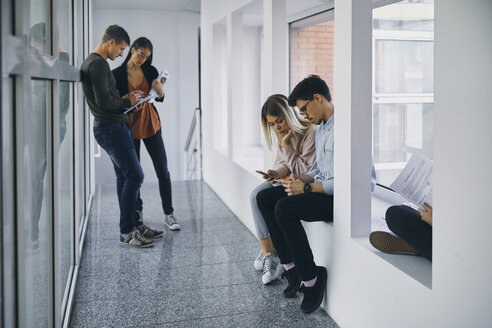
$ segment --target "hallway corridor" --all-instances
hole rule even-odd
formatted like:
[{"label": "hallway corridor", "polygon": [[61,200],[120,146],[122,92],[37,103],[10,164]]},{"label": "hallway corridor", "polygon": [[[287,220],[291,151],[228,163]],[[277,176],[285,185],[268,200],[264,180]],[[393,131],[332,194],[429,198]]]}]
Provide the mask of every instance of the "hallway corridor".
[{"label": "hallway corridor", "polygon": [[[286,285],[286,280],[277,281],[268,286],[261,285],[261,273],[253,269],[253,261],[260,248],[257,239],[234,215],[206,183],[199,181],[182,181],[173,183],[173,203],[177,217],[182,228],[179,232],[166,231],[164,238],[156,239],[155,247],[148,249],[131,248],[118,242],[118,210],[115,187],[111,185],[97,185],[93,202],[79,274],[71,323],[71,327],[339,327],[321,308],[310,315],[303,315],[299,308],[302,294],[293,299],[284,299],[282,292]],[[164,229],[163,218],[157,184],[144,184],[141,191],[144,204],[144,222],[153,228]]]}]

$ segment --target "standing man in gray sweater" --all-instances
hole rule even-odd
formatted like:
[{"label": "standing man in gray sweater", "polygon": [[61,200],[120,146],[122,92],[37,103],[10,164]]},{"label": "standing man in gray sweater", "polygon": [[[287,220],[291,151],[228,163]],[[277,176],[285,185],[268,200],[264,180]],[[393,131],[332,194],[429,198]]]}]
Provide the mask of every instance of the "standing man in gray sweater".
[{"label": "standing man in gray sweater", "polygon": [[116,175],[117,191],[120,210],[120,242],[136,247],[154,247],[154,242],[151,238],[161,237],[164,233],[139,223],[136,208],[137,195],[144,178],[143,172],[134,149],[132,132],[128,122],[128,115],[124,113],[128,108],[136,104],[142,93],[136,92],[121,97],[116,87],[116,83],[110,69],[107,59],[113,60],[122,55],[124,50],[130,43],[130,39],[126,31],[118,25],[111,25],[106,29],[98,46],[84,61],[81,67],[81,76],[83,92],[94,118],[94,126],[93,130],[95,138],[99,145],[107,152],[113,163]]}]

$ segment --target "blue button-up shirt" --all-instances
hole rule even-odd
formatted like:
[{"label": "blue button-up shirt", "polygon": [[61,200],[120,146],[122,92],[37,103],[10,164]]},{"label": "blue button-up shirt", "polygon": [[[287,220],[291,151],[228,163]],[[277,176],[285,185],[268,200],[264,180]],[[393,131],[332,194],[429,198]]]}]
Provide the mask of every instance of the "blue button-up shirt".
[{"label": "blue button-up shirt", "polygon": [[[310,176],[314,179],[314,182],[321,182],[325,193],[333,196],[334,168],[334,161],[333,157],[334,151],[334,114],[327,121],[320,124],[316,133],[315,140],[316,153],[317,167],[313,170],[307,173]],[[376,183],[376,176],[374,166],[372,164],[372,191]]]}]

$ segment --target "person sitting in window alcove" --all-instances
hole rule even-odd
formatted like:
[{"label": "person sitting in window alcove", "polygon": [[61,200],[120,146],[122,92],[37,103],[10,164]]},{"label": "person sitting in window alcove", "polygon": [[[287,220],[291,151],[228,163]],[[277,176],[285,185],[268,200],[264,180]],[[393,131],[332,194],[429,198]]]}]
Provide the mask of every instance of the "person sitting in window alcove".
[{"label": "person sitting in window alcove", "polygon": [[263,271],[262,278],[263,284],[267,284],[277,279],[284,270],[276,253],[265,222],[258,208],[256,198],[258,193],[265,189],[273,187],[272,183],[279,179],[292,174],[298,176],[307,172],[315,162],[315,150],[314,141],[317,127],[305,119],[293,108],[289,106],[287,96],[276,94],[269,97],[264,104],[261,111],[261,120],[267,144],[271,150],[273,133],[277,138],[277,150],[276,159],[272,169],[268,170],[262,177],[266,180],[252,191],[250,197],[252,212],[257,233],[262,249],[254,262],[255,269]]},{"label": "person sitting in window alcove", "polygon": [[[328,222],[333,220],[333,192],[334,170],[333,154],[334,138],[333,130],[334,124],[334,106],[331,100],[330,91],[325,81],[316,75],[311,75],[300,82],[294,89],[289,97],[289,105],[298,107],[308,120],[319,126],[315,138],[317,168],[307,174],[282,180],[282,186],[265,189],[258,193],[257,198],[258,206],[264,218],[281,262],[285,266],[288,285],[284,292],[284,297],[294,297],[300,286],[302,279],[304,296],[300,308],[305,313],[310,313],[318,309],[322,302],[327,283],[327,268],[315,264],[312,251],[304,229],[300,220],[309,222],[320,221]],[[375,184],[375,172],[373,167],[372,172],[372,190]]]},{"label": "person sitting in window alcove", "polygon": [[391,206],[386,212],[386,222],[389,228],[396,236],[384,231],[375,231],[370,234],[370,243],[377,249],[384,253],[416,255],[419,254],[431,261],[432,261],[432,207],[424,203],[424,209],[420,208],[417,210],[405,205]]}]

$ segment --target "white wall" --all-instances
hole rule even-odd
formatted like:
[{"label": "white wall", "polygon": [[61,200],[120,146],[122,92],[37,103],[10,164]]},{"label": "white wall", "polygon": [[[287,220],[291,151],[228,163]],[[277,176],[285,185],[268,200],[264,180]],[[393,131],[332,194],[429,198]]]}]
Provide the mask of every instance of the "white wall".
[{"label": "white wall", "polygon": [[[159,70],[168,70],[171,76],[165,86],[166,97],[163,103],[156,103],[162,125],[162,133],[167,155],[168,165],[172,180],[180,180],[185,179],[184,164],[184,148],[194,109],[199,106],[198,91],[198,30],[200,17],[198,13],[155,10],[138,10],[106,9],[94,8],[92,29],[93,39],[92,49],[97,45],[106,27],[112,24],[117,24],[125,28],[130,36],[131,42],[142,35],[149,38],[153,44],[153,65]],[[96,183],[115,183],[114,172],[109,158],[103,150],[101,158],[96,158]],[[141,162],[145,177],[145,182],[157,182],[157,178],[150,158],[142,142],[141,147]],[[112,69],[121,64],[127,53],[128,48],[123,57],[109,64]]]},{"label": "white wall", "polygon": [[[492,2],[488,0],[461,1],[457,0],[435,0],[435,66],[434,213],[432,288],[428,288],[359,244],[352,236],[362,235],[368,226],[359,230],[358,223],[365,212],[370,219],[370,210],[367,196],[359,189],[368,187],[369,177],[370,153],[367,149],[367,140],[357,134],[359,130],[366,134],[370,131],[370,120],[359,119],[367,116],[370,109],[370,90],[363,90],[370,77],[370,61],[363,54],[370,51],[370,33],[365,29],[370,15],[371,5],[369,0],[346,0],[335,2],[336,45],[335,50],[335,87],[337,94],[335,135],[336,141],[335,167],[337,176],[335,188],[335,220],[331,234],[327,224],[314,224],[307,231],[317,262],[328,266],[329,277],[326,300],[322,305],[341,327],[491,327],[492,275],[489,241],[492,227],[488,204],[491,195],[492,129],[491,93],[489,89],[492,84],[492,40],[489,33],[492,29]],[[213,146],[213,101],[212,96],[213,74],[209,65],[213,60],[213,24],[250,2],[245,0],[203,1],[201,10],[202,42],[202,93],[204,148],[204,178],[244,224],[254,231],[248,200],[249,193],[259,181],[255,175],[235,164],[232,159],[215,150]],[[265,67],[273,73],[277,73],[274,67]],[[331,240],[321,237],[324,232]],[[264,42],[274,42],[270,37]]]}]

